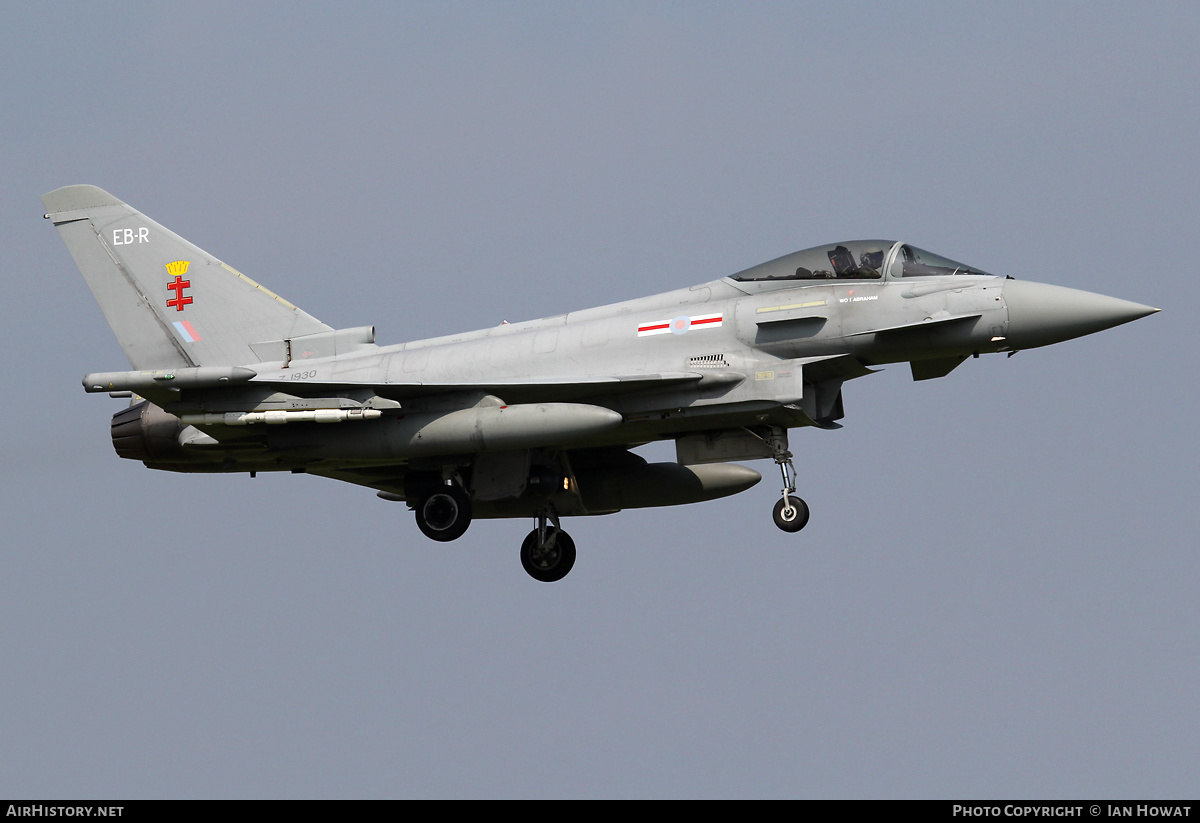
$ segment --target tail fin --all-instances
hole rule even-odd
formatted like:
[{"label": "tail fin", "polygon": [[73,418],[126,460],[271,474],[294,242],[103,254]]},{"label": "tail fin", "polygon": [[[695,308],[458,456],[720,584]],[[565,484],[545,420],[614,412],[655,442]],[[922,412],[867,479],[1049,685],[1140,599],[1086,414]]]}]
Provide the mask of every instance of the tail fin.
[{"label": "tail fin", "polygon": [[99,188],[88,185],[74,185],[54,190],[41,198],[47,212],[67,246],[134,369],[248,364],[262,361],[250,347],[255,342],[285,339],[332,329]]}]

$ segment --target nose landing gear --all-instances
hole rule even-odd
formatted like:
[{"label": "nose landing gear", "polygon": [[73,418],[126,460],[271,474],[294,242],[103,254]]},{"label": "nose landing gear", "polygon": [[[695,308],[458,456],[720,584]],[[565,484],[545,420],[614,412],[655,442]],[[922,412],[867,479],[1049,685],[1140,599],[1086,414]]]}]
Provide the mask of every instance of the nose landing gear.
[{"label": "nose landing gear", "polygon": [[807,525],[810,515],[809,507],[803,499],[794,495],[796,488],[796,471],[792,460],[793,456],[788,447],[786,430],[776,429],[763,440],[772,450],[774,459],[781,471],[783,486],[780,499],[775,505],[773,511],[773,519],[776,526],[786,532],[793,533],[798,532]]}]

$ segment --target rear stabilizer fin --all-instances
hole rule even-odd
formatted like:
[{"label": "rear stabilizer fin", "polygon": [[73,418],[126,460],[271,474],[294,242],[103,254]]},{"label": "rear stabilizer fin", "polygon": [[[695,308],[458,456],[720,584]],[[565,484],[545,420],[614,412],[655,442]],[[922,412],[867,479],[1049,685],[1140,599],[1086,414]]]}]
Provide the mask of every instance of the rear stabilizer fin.
[{"label": "rear stabilizer fin", "polygon": [[41,198],[47,215],[54,223],[135,370],[252,364],[263,360],[250,345],[257,341],[288,338],[331,331],[327,326],[264,287],[139,212],[102,189],[88,185],[74,185],[52,191]]}]

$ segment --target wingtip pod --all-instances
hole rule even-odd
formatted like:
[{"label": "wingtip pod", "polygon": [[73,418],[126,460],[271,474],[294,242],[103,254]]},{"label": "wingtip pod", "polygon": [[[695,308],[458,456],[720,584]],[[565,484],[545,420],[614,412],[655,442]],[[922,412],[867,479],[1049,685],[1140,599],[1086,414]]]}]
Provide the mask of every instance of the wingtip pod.
[{"label": "wingtip pod", "polygon": [[167,369],[124,372],[90,373],[82,381],[85,391],[89,393],[120,391],[144,392],[155,389],[199,389],[218,388],[228,385],[247,382],[258,374],[255,370],[244,367],[202,367],[198,368]]},{"label": "wingtip pod", "polygon": [[48,218],[65,212],[82,211],[107,207],[125,205],[122,201],[101,188],[91,185],[82,184],[60,187],[40,197]]}]

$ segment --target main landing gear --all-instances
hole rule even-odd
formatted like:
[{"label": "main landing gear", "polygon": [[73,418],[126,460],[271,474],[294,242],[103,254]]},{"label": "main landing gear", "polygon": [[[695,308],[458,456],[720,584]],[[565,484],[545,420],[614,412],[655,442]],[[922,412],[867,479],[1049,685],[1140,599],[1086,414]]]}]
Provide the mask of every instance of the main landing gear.
[{"label": "main landing gear", "polygon": [[415,510],[418,527],[428,537],[439,542],[449,542],[461,537],[470,525],[471,519],[471,507],[469,497],[461,487],[455,484],[448,484],[436,487],[422,496],[418,501]]},{"label": "main landing gear", "polygon": [[[576,549],[573,539],[561,528],[558,516],[552,505],[547,502],[537,515],[537,527],[525,538],[520,551],[522,565],[528,574],[538,581],[553,582],[560,580],[569,573],[576,559]],[[436,541],[449,542],[462,536],[470,525],[472,515],[469,495],[456,482],[434,487],[418,499],[415,510],[417,524],[422,533]]]},{"label": "main landing gear", "polygon": [[522,565],[527,573],[535,579],[542,582],[555,582],[566,576],[572,568],[576,558],[576,548],[573,540],[560,526],[558,518],[552,506],[548,505],[537,514],[538,525],[523,541],[520,552]]},{"label": "main landing gear", "polygon": [[809,522],[810,512],[807,502],[793,494],[796,490],[796,472],[792,459],[793,455],[788,449],[786,430],[775,430],[763,440],[772,450],[774,459],[781,471],[783,486],[780,500],[776,502],[773,511],[773,519],[776,526],[783,531],[791,533],[799,532]]}]

